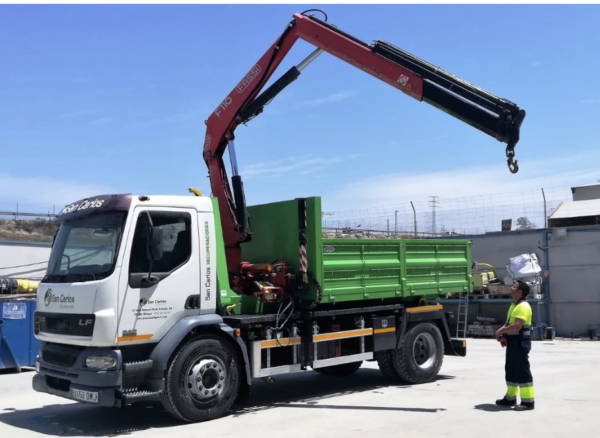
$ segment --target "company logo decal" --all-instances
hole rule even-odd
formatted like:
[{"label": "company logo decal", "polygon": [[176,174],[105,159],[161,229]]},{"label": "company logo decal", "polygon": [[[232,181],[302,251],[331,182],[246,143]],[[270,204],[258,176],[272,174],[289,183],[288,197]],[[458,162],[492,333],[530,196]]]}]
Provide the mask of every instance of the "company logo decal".
[{"label": "company logo decal", "polygon": [[45,294],[44,300],[45,306],[49,306],[51,304],[52,300],[52,290],[50,289],[48,289]]},{"label": "company logo decal", "polygon": [[69,295],[55,295],[52,291],[52,289],[48,289],[45,294],[44,299],[44,303],[47,308],[50,304],[54,303],[67,304],[72,304],[75,302],[75,298]]},{"label": "company logo decal", "polygon": [[104,200],[96,199],[92,201],[85,200],[78,204],[76,203],[68,205],[58,214],[60,215],[71,213],[77,211],[84,210],[92,208],[99,208],[104,204]]}]

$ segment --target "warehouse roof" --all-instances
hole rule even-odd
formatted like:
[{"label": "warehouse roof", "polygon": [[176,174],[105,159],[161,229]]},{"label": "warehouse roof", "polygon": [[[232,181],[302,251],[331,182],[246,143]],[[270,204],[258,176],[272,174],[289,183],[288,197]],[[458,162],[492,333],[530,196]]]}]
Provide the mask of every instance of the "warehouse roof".
[{"label": "warehouse roof", "polygon": [[600,223],[600,199],[590,199],[592,200],[587,200],[564,202],[560,204],[554,210],[548,217],[548,224],[550,227],[580,225],[594,225]]},{"label": "warehouse roof", "polygon": [[553,211],[549,217],[553,219],[577,217],[595,216],[600,215],[600,199],[592,199],[594,200],[577,201],[563,202]]}]

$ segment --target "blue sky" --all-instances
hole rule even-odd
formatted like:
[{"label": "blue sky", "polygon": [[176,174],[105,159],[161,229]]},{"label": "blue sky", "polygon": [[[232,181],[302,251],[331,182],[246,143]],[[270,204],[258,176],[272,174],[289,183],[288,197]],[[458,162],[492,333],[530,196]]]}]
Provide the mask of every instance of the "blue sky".
[{"label": "blue sky", "polygon": [[[330,23],[366,41],[384,39],[499,96],[511,100],[527,111],[516,153],[521,170],[516,176],[506,169],[503,144],[427,104],[417,102],[389,86],[325,53],[320,57],[256,119],[236,130],[236,151],[249,205],[320,194],[325,211],[344,211],[405,203],[410,200],[426,203],[429,195],[452,198],[591,183],[600,179],[600,133],[597,128],[600,112],[599,6],[529,5],[324,5]],[[276,39],[294,14],[314,5],[57,6],[0,6],[0,153],[0,210],[19,202],[22,210],[57,208],[78,198],[106,192],[185,194],[190,185],[210,194],[206,168],[201,156],[206,118]],[[275,78],[306,57],[314,48],[299,41],[275,74]]]}]

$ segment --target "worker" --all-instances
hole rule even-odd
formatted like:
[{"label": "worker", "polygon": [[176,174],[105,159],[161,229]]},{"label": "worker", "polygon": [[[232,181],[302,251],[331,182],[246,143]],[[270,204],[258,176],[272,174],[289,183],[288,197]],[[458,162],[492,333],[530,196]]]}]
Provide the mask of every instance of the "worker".
[{"label": "worker", "polygon": [[[496,405],[509,407],[514,406],[516,411],[534,410],[534,391],[533,380],[528,356],[531,349],[531,329],[532,309],[526,298],[529,293],[529,286],[524,282],[518,279],[511,288],[511,296],[514,301],[509,308],[506,324],[496,331],[496,339],[506,346],[506,356],[505,369],[507,392],[503,398],[496,401]],[[517,406],[517,395],[520,391],[521,404]]]}]

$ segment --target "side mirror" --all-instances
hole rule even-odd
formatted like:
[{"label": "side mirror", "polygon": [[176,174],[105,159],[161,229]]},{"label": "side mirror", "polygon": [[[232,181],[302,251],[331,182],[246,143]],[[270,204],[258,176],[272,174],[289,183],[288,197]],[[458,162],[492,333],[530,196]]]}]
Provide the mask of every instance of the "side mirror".
[{"label": "side mirror", "polygon": [[161,260],[163,256],[163,229],[152,226],[150,229],[150,234],[148,238],[148,247],[147,256],[149,260],[154,261]]}]

